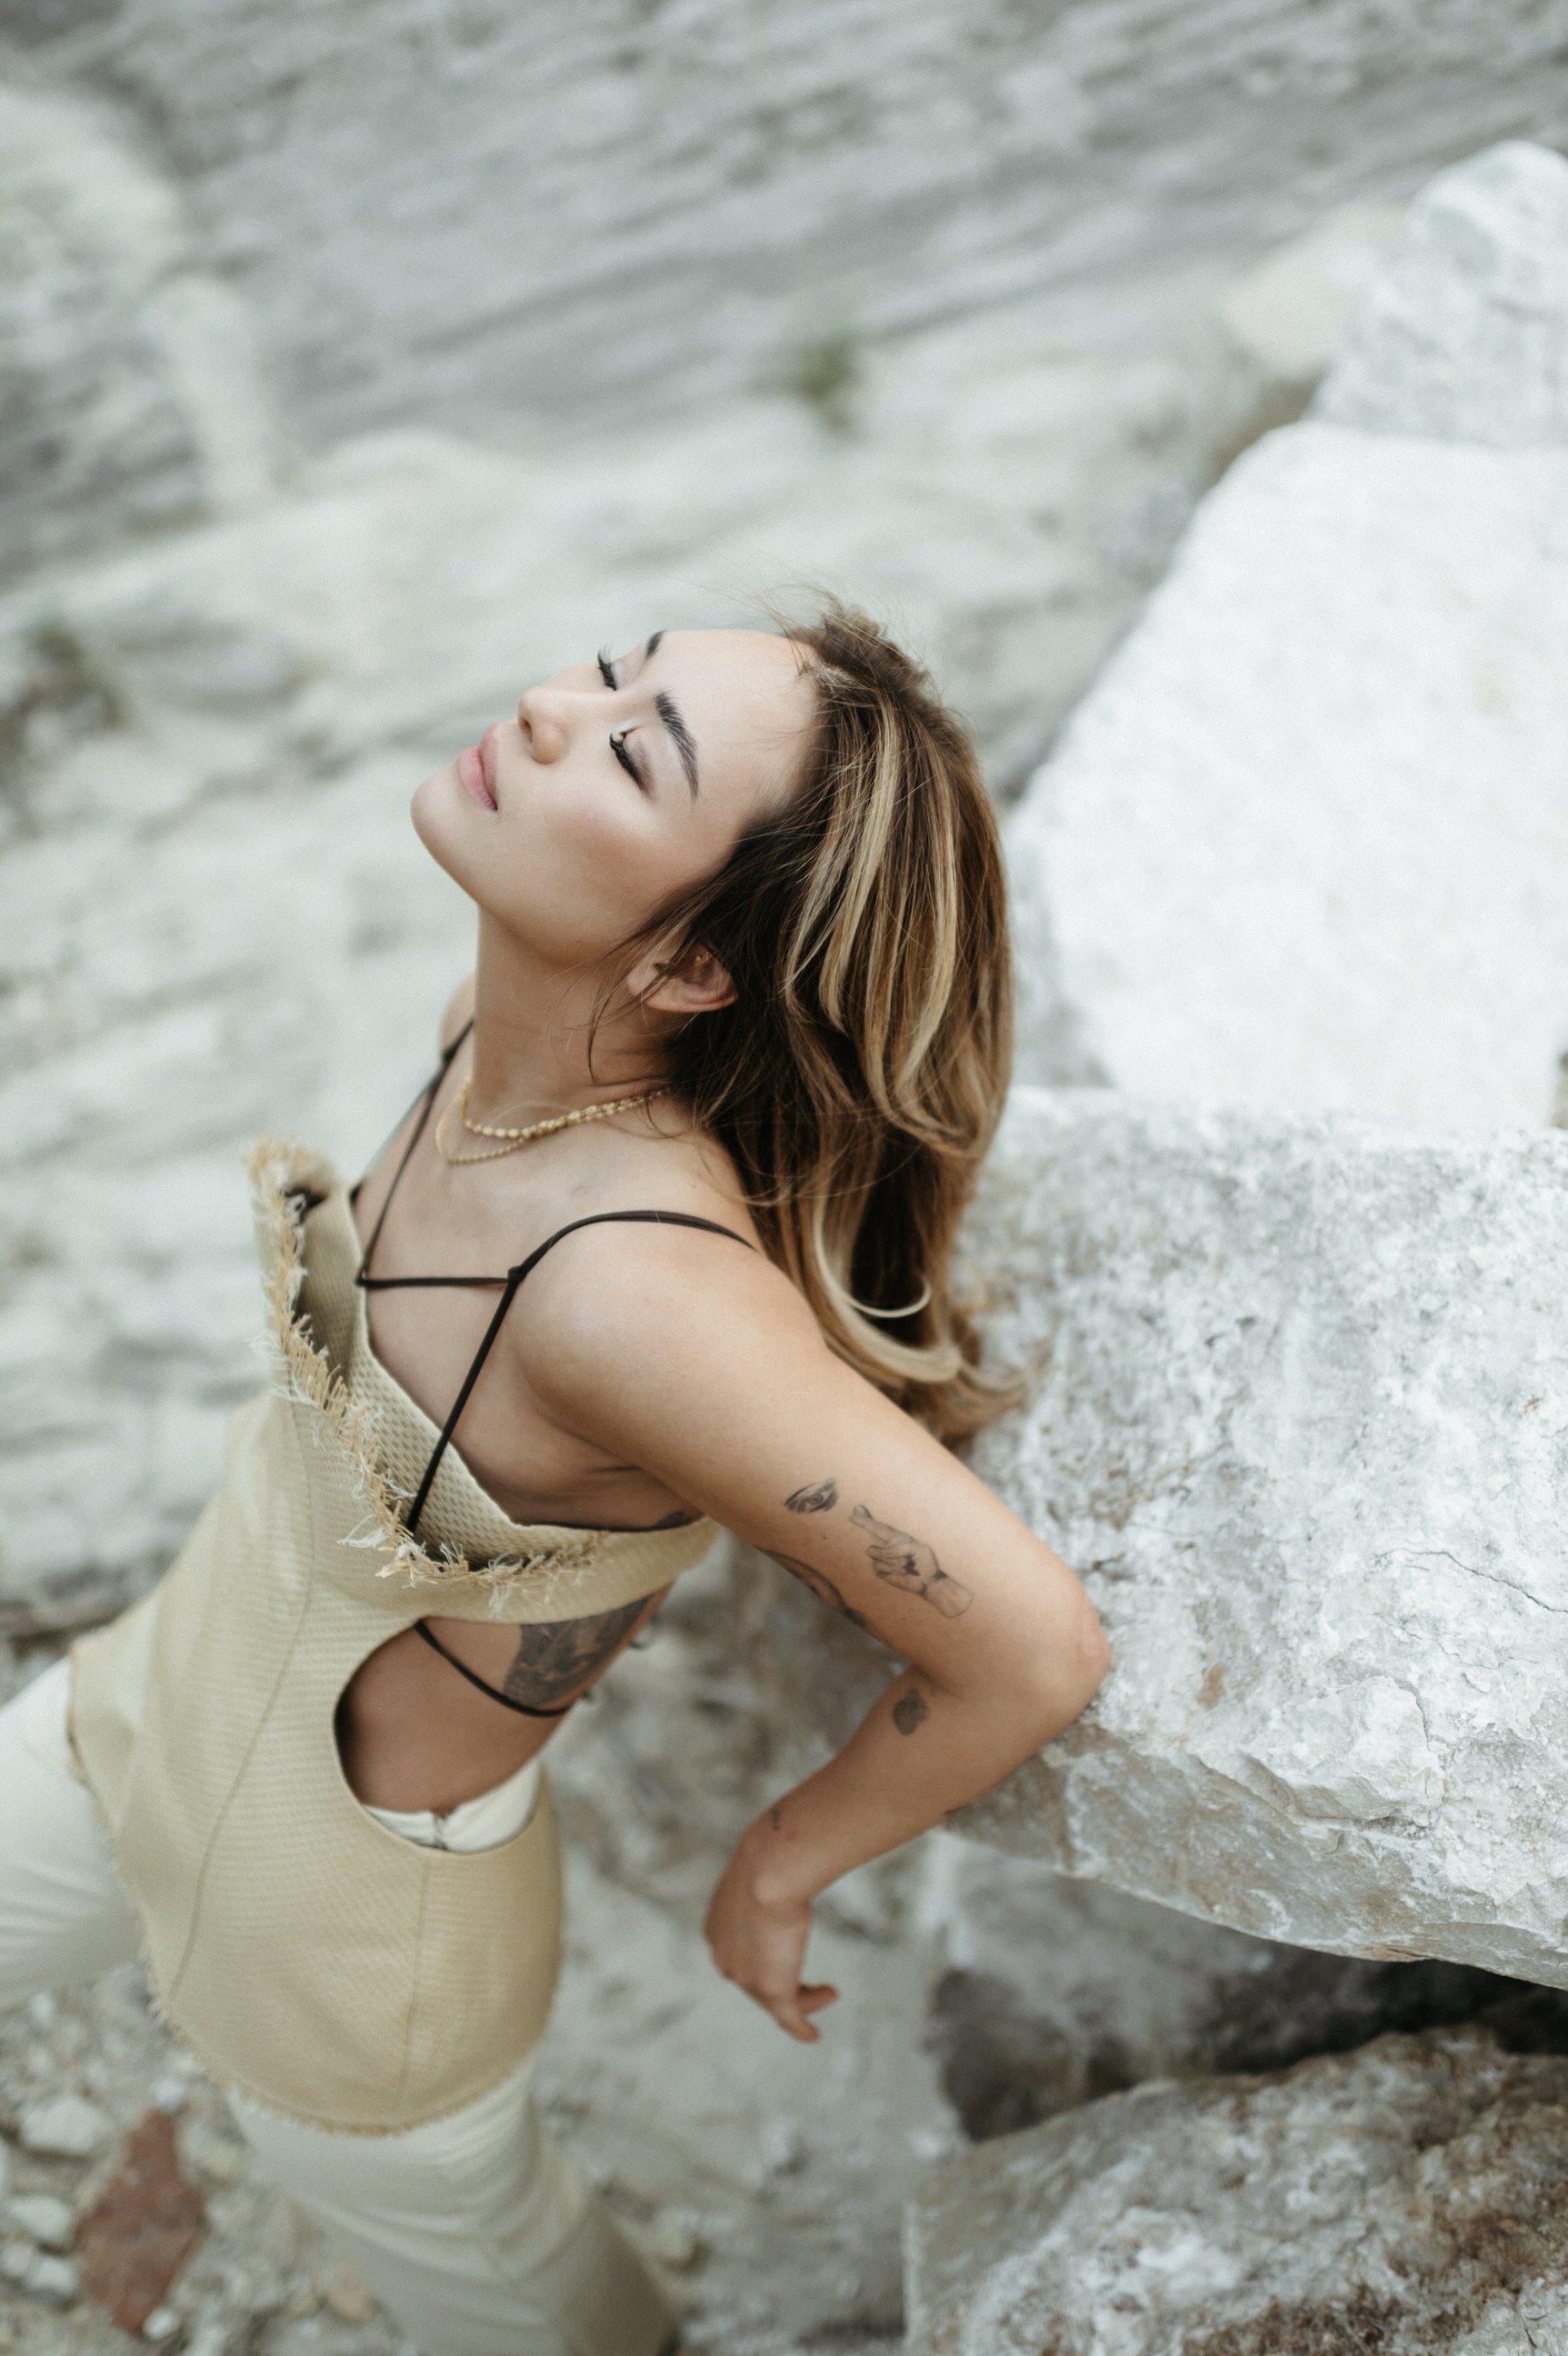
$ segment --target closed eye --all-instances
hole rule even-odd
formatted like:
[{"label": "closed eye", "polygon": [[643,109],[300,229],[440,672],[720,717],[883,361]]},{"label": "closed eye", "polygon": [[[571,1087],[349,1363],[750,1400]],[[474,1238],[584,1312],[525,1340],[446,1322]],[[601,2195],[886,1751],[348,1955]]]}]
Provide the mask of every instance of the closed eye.
[{"label": "closed eye", "polygon": [[618,761],[645,794],[650,790],[647,782],[627,748],[625,732],[611,733],[609,743],[613,753]]},{"label": "closed eye", "polygon": [[607,650],[601,648],[596,657],[597,665],[603,682],[613,691],[618,684],[615,676],[613,666]]}]

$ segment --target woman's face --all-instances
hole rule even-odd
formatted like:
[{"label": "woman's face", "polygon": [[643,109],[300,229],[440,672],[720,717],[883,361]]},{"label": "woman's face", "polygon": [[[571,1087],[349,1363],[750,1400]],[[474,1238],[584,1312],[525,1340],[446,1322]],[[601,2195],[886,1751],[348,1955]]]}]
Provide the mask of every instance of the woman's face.
[{"label": "woman's face", "polygon": [[647,643],[572,667],[521,696],[515,716],[491,724],[479,742],[419,786],[412,809],[420,841],[480,908],[536,953],[565,968],[596,964],[671,896],[717,871],[746,825],[789,797],[815,721],[815,693],[789,639],[746,629],[657,632]]}]

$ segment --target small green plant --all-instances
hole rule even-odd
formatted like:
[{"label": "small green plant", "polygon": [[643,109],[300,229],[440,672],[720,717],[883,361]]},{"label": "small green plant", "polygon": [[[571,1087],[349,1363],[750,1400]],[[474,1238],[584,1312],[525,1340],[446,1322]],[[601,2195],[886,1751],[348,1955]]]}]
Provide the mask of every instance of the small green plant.
[{"label": "small green plant", "polygon": [[857,399],[865,379],[865,341],[860,330],[851,319],[837,319],[802,336],[789,355],[785,373],[786,391],[812,411],[827,432],[843,435],[854,429]]}]

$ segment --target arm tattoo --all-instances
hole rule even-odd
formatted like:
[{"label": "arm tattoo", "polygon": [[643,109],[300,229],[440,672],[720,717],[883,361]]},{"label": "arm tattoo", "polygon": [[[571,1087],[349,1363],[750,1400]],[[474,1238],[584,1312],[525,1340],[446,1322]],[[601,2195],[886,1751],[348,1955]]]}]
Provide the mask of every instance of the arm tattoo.
[{"label": "arm tattoo", "polygon": [[900,1733],[907,1736],[914,1733],[929,1714],[929,1705],[916,1687],[910,1686],[893,1705],[892,1714],[894,1725]]},{"label": "arm tattoo", "polygon": [[931,1603],[944,1617],[961,1615],[972,1600],[972,1591],[942,1569],[933,1551],[927,1544],[877,1519],[864,1505],[857,1505],[851,1509],[850,1521],[867,1534],[868,1551],[877,1577]]},{"label": "arm tattoo", "polygon": [[838,1495],[836,1482],[830,1477],[811,1485],[803,1486],[791,1493],[784,1501],[788,1510],[799,1514],[817,1513],[829,1510],[836,1504]]},{"label": "arm tattoo", "polygon": [[865,1617],[848,1603],[832,1580],[811,1564],[783,1554],[770,1553],[770,1558],[807,1586],[822,1602],[837,1612],[853,1624],[865,1629],[868,1624]]},{"label": "arm tattoo", "polygon": [[646,1597],[603,1613],[556,1622],[528,1624],[519,1628],[517,1650],[502,1684],[508,1697],[540,1708],[565,1700],[613,1655],[647,1608]]}]

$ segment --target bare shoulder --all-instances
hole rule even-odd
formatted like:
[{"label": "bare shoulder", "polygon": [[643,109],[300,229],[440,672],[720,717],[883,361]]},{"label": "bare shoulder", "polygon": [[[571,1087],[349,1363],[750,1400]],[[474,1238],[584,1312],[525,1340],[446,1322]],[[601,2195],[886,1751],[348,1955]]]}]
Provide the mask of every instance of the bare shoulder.
[{"label": "bare shoulder", "polygon": [[604,1223],[572,1233],[540,1265],[553,1271],[525,1324],[528,1376],[540,1405],[564,1429],[657,1477],[671,1494],[773,1558],[816,1594],[949,1689],[987,1694],[1049,1680],[1062,1659],[1091,1650],[1082,1591],[1055,1553],[948,1448],[826,1343],[807,1301],[766,1255],[698,1229]]},{"label": "bare shoulder", "polygon": [[658,1169],[658,1183],[616,1190],[621,1200],[585,1203],[576,1215],[585,1223],[563,1236],[532,1274],[524,1352],[530,1381],[556,1409],[584,1408],[654,1365],[671,1370],[764,1353],[783,1344],[826,1355],[817,1322],[802,1295],[768,1257],[745,1204],[704,1181],[695,1166],[670,1163]]}]

